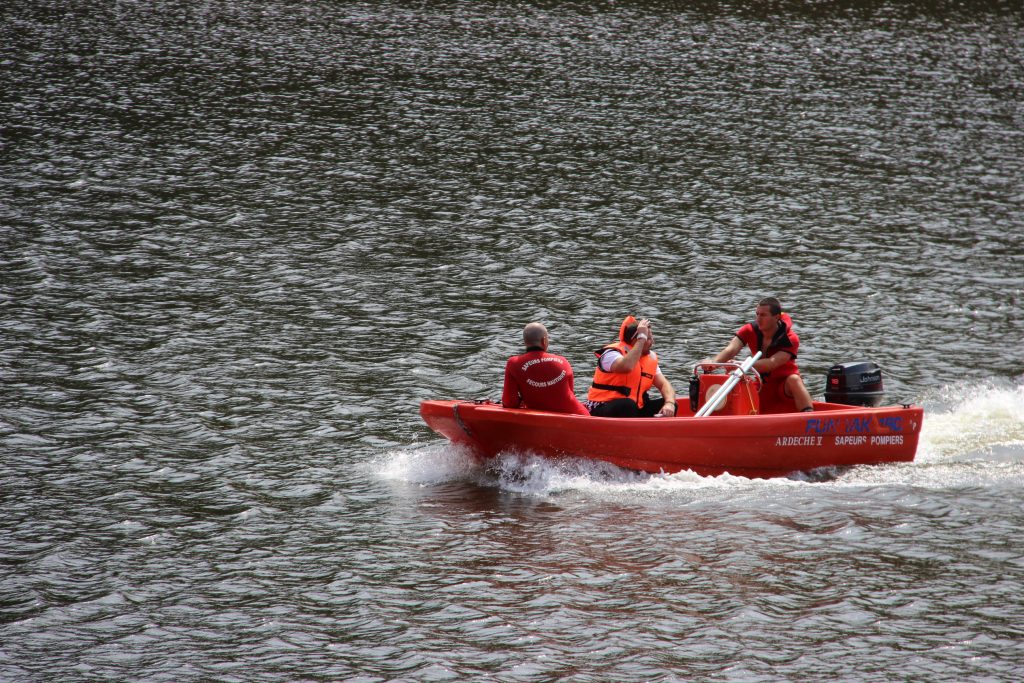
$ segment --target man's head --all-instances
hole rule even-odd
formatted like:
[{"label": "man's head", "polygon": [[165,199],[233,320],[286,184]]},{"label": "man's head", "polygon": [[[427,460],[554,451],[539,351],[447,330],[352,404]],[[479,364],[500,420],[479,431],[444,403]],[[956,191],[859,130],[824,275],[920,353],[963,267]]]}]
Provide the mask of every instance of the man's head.
[{"label": "man's head", "polygon": [[533,348],[538,347],[546,351],[548,347],[548,332],[545,326],[539,322],[531,322],[525,326],[523,333],[524,344],[526,348]]},{"label": "man's head", "polygon": [[759,301],[755,313],[757,326],[763,334],[769,337],[773,336],[778,327],[779,319],[782,312],[781,304],[777,298],[773,297],[765,297]]},{"label": "man's head", "polygon": [[620,332],[620,337],[622,341],[632,346],[635,345],[638,332],[641,327],[644,327],[647,338],[644,342],[643,354],[649,353],[653,345],[654,339],[653,331],[648,320],[637,320],[632,316],[628,316],[623,322]]}]

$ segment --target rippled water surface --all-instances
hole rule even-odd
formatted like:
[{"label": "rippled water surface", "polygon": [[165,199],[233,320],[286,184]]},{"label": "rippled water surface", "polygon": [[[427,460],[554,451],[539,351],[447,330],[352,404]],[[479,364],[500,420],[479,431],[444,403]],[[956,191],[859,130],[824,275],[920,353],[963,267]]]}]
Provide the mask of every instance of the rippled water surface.
[{"label": "rippled water surface", "polygon": [[[381,681],[1018,680],[1024,672],[1024,345],[1024,13],[1018,3],[788,2],[128,2],[16,0],[0,9],[0,675],[4,681]],[[430,398],[498,398],[503,365],[527,321],[542,320],[576,369],[578,394],[589,380],[592,349],[610,340],[627,312],[653,319],[664,372],[681,388],[690,365],[720,349],[763,294],[778,294],[797,322],[804,375],[817,395],[831,363],[869,358],[883,365],[889,400],[924,404],[927,422],[914,464],[795,474],[779,481],[643,475],[578,461],[548,462],[510,452],[485,468],[422,425],[417,402]]]}]

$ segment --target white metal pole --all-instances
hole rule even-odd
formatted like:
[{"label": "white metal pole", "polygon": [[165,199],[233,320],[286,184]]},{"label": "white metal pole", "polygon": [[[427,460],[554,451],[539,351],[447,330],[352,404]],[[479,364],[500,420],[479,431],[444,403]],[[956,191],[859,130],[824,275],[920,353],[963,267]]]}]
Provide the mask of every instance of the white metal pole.
[{"label": "white metal pole", "polygon": [[744,361],[739,368],[734,369],[730,374],[729,378],[708,402],[698,410],[694,417],[703,417],[708,415],[714,411],[726,398],[731,391],[739,382],[745,373],[751,369],[753,365],[762,355],[762,351],[757,351],[756,353]]}]

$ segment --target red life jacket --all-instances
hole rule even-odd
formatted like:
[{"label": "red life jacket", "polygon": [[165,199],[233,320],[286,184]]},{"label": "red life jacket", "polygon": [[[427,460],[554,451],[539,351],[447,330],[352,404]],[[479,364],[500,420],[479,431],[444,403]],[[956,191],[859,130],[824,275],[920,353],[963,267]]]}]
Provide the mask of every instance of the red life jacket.
[{"label": "red life jacket", "polygon": [[[769,358],[780,350],[787,352],[790,356],[789,360],[768,373],[763,373],[761,378],[777,380],[793,374],[800,374],[796,361],[797,353],[799,346],[799,338],[793,329],[792,318],[786,313],[781,313],[779,325],[763,354],[762,358]],[[736,332],[736,336],[747,345],[752,355],[763,348],[764,336],[755,322],[746,324]]]}]

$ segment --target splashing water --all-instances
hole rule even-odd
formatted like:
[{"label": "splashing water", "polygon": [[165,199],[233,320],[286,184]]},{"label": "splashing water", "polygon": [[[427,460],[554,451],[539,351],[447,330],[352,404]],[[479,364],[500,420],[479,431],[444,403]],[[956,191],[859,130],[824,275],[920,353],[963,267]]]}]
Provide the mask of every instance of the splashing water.
[{"label": "splashing water", "polygon": [[944,387],[936,396],[924,400],[926,412],[917,458],[918,462],[928,463],[970,460],[1024,461],[1024,385],[1010,386],[989,383],[964,390],[961,386]]},{"label": "splashing water", "polygon": [[828,472],[796,473],[790,478],[763,480],[725,474],[713,477],[698,475],[689,470],[671,474],[651,474],[623,469],[607,462],[569,457],[553,459],[526,452],[504,452],[486,461],[477,460],[467,448],[450,444],[437,444],[409,450],[390,451],[375,461],[372,468],[380,478],[423,485],[443,484],[460,481],[529,496],[543,496],[567,493],[579,493],[609,497],[644,497],[653,498],[705,491],[712,493],[726,489],[735,494],[742,490],[758,491],[769,487],[802,485],[835,479],[841,472],[831,467]]},{"label": "splashing water", "polygon": [[433,445],[405,450],[389,451],[369,465],[381,478],[425,485],[446,483],[456,481],[477,481],[482,466],[469,449],[459,445],[438,443]]}]

